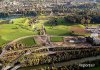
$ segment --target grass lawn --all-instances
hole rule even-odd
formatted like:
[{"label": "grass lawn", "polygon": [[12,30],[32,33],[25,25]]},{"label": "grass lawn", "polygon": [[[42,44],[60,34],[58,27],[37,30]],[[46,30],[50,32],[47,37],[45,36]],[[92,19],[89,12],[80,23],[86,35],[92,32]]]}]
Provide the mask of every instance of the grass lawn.
[{"label": "grass lawn", "polygon": [[[61,20],[57,21],[59,22],[57,26],[53,26],[53,27],[49,25],[45,26],[46,29],[48,34],[52,35],[65,36],[78,35],[82,35],[80,34],[84,35],[85,33],[84,27],[85,28],[83,25],[79,24],[75,24],[67,23],[63,21],[59,21]],[[71,32],[74,31],[74,33]],[[82,30],[83,33],[81,33]],[[75,31],[73,30],[76,29]],[[80,30],[81,30],[81,31],[80,32]]]},{"label": "grass lawn", "polygon": [[[41,28],[43,24],[44,26],[45,24],[45,26],[47,33],[47,34],[52,35],[65,36],[75,35],[71,33],[73,28],[76,27],[74,28],[78,27],[79,29],[84,29],[85,27],[84,26],[80,24],[75,24],[67,23],[62,19],[60,18],[57,20],[58,24],[57,26],[51,26],[48,22],[47,24],[48,20],[38,20],[38,21],[34,26],[33,24],[33,28],[36,27]],[[76,33],[74,34],[78,34],[80,33]],[[39,18],[40,18],[40,17],[39,16]],[[46,17],[45,16],[45,18],[46,18]],[[84,31],[85,30],[83,30],[83,31]],[[76,30],[76,32],[77,32],[77,31]],[[84,36],[84,33],[83,34]]]},{"label": "grass lawn", "polygon": [[21,43],[28,47],[30,47],[36,45],[36,43],[34,39],[35,38],[30,37],[28,38],[26,38],[19,41],[19,43]]},{"label": "grass lawn", "polygon": [[67,26],[61,25],[57,25],[59,26],[55,26],[51,27],[52,26],[47,26],[45,27],[48,34],[53,35],[63,36],[64,35],[70,35],[69,27]]},{"label": "grass lawn", "polygon": [[1,46],[7,43],[7,41],[2,39],[1,37],[0,40],[0,46]]},{"label": "grass lawn", "polygon": [[12,19],[13,23],[16,24],[23,24],[23,26],[25,22],[28,21],[28,18],[18,18],[16,19]]},{"label": "grass lawn", "polygon": [[23,28],[18,25],[12,24],[1,24],[0,27],[0,46],[2,46],[2,45],[11,41],[20,37],[31,35],[37,34],[32,31],[27,29],[25,29]]},{"label": "grass lawn", "polygon": [[50,38],[51,42],[63,42],[63,37],[52,37]]}]

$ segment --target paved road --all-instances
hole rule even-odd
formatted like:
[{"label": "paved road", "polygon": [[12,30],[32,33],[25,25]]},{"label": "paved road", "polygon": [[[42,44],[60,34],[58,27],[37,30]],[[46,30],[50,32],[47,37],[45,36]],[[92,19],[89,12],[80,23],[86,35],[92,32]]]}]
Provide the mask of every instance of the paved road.
[{"label": "paved road", "polygon": [[0,53],[0,58],[2,58],[2,57],[7,51],[4,49],[3,48],[1,55]]},{"label": "paved road", "polygon": [[[98,57],[94,57],[86,58],[78,60],[73,60],[71,63],[80,63],[81,61],[85,61],[83,62],[90,60],[91,60],[91,61],[96,59],[99,58],[100,60],[100,56]],[[11,63],[11,65],[9,65],[3,68],[2,70],[6,70],[11,67],[12,67],[15,62],[21,57],[25,54],[26,54],[26,53],[22,54],[16,59],[16,60]],[[10,45],[22,39],[30,37],[34,37],[34,35],[30,36],[27,36],[19,38],[7,44],[8,45]],[[47,48],[48,49],[52,47],[49,46],[47,47],[42,47],[35,50],[36,51]],[[0,56],[0,58],[7,52],[4,48],[3,51]],[[56,66],[60,66],[61,64],[61,63],[59,64],[60,63],[56,63]],[[15,66],[14,70],[18,67],[20,66]],[[29,53],[29,51],[27,54],[31,54],[32,52]],[[63,65],[67,63],[62,63],[62,66]],[[49,53],[48,51],[49,54],[52,53],[52,52]],[[36,37],[38,37],[37,34]],[[70,63],[66,62],[69,64],[70,64]],[[40,35],[43,36],[45,35]],[[53,46],[52,48],[54,48]],[[39,35],[39,37],[40,37],[40,36]],[[6,46],[5,47],[6,49]],[[55,52],[53,52],[53,53],[54,53]]]},{"label": "paved road", "polygon": [[21,37],[17,39],[12,41],[13,42],[11,42],[6,45],[10,45],[20,40],[30,37],[34,37],[34,35],[30,35],[32,36],[27,36]]},{"label": "paved road", "polygon": [[3,48],[1,55],[0,53],[0,58],[8,51],[5,50],[7,45],[10,45],[22,39],[24,39],[30,37],[34,37],[32,34],[32,36],[28,36],[17,38],[19,39],[14,40],[6,45],[5,47],[4,45],[4,50]]},{"label": "paved road", "polygon": [[22,66],[20,65],[18,65],[13,68],[10,70],[16,70]]},{"label": "paved road", "polygon": [[[2,70],[6,70],[14,66],[14,62],[15,64],[22,56],[23,58],[23,55],[31,54],[33,52],[26,52],[28,53],[23,53],[20,55],[18,56],[20,57],[18,57],[13,61],[5,67],[2,68]],[[16,70],[21,66],[19,65],[17,66],[16,66],[11,70]],[[40,48],[33,51],[35,51],[40,50],[48,47],[42,47],[44,48]],[[56,52],[48,52],[50,53],[45,53],[48,54],[54,54]]]},{"label": "paved road", "polygon": [[[96,56],[98,57],[90,57],[81,59],[75,60],[70,61],[61,63],[56,63],[55,66],[60,67],[58,66],[65,65],[67,64],[65,63],[69,64],[67,65],[76,64],[88,61],[92,61],[98,59],[100,59],[100,56]],[[31,54],[33,51],[30,52],[24,53],[22,54],[11,63],[2,69],[2,70],[6,70],[12,67],[13,67],[14,63],[17,63],[15,62],[19,60],[17,59],[21,59],[19,58],[23,57],[23,55]],[[39,48],[35,50],[34,51],[38,51],[44,49],[55,48],[53,47],[43,47]],[[50,54],[54,54],[56,51],[53,52],[48,50],[49,51],[45,52],[46,55]],[[16,66],[11,70],[15,70],[21,66]]]},{"label": "paved road", "polygon": [[[40,37],[40,35],[32,35],[31,36],[27,36],[21,37],[15,40],[14,40],[6,45],[2,51],[1,55],[0,53],[0,58],[2,58],[2,56],[8,51],[5,50],[7,45],[10,45],[20,40],[30,37],[36,37],[34,36]],[[43,35],[41,35],[41,36],[45,36]]]}]

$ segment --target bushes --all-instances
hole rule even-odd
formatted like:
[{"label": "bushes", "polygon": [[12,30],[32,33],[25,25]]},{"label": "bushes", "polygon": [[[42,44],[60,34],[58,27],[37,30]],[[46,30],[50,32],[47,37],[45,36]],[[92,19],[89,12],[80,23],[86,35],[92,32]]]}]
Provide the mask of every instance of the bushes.
[{"label": "bushes", "polygon": [[[35,48],[31,48],[29,49],[25,52],[24,51],[26,50],[21,50],[20,52],[20,50],[16,52],[12,52],[5,54],[3,58],[2,57],[3,64],[8,64],[9,62],[13,62],[14,60],[15,59],[21,55],[22,55],[18,60],[17,62],[21,62],[19,63],[23,64],[23,68],[25,66],[34,66],[46,64],[48,65],[49,64],[63,62],[72,60],[84,58],[89,57],[100,55],[100,50],[97,50],[97,48],[73,48],[59,47],[60,48],[56,47],[55,48],[49,49],[45,51],[44,50],[44,49],[39,50],[41,51],[35,51],[34,52]],[[64,69],[68,68],[70,70],[76,66],[74,65],[75,66],[71,65],[66,67],[61,67],[61,69],[65,68]],[[33,52],[27,55],[23,55],[23,53],[24,54],[27,52]],[[55,68],[54,64],[53,67]],[[45,49],[47,49],[46,47]],[[54,52],[56,53],[53,53]],[[7,59],[9,60],[6,60]]]},{"label": "bushes", "polygon": [[[55,51],[55,53],[53,54],[49,54],[49,52],[45,52],[43,53],[42,51],[40,52],[35,53],[35,52],[31,54],[24,56],[20,61],[19,59],[20,62],[25,64],[25,66],[41,65],[42,64],[50,64],[54,62],[55,63],[66,61],[68,61],[78,59],[89,57],[93,56],[100,55],[100,51],[96,51],[95,49],[81,49],[79,50],[70,50],[62,51],[64,50],[60,51]],[[25,62],[26,60],[27,62],[28,63]]]},{"label": "bushes", "polygon": [[36,47],[37,45],[36,40],[35,42],[34,37],[27,37],[29,38],[25,38],[18,41],[10,45],[8,45],[6,46],[6,50],[9,50],[7,51],[12,50],[20,50],[26,48],[30,48],[34,46]]}]

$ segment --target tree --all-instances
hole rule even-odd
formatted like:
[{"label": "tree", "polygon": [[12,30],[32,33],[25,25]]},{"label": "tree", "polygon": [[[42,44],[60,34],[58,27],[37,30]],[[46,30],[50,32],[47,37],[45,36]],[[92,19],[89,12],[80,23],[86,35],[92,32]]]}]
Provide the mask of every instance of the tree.
[{"label": "tree", "polygon": [[87,19],[86,22],[87,25],[90,24],[91,20],[89,19]]},{"label": "tree", "polygon": [[85,24],[86,21],[84,17],[82,20],[81,18],[81,24]]}]

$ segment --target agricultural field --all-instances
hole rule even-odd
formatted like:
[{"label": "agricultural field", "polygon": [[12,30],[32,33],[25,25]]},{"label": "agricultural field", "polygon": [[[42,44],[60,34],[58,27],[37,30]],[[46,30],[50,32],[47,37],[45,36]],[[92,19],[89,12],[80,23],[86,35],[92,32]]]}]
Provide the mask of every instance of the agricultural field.
[{"label": "agricultural field", "polygon": [[35,42],[34,38],[30,37],[23,39],[17,42],[20,43],[28,47],[28,46],[31,47],[36,45],[36,40]]},{"label": "agricultural field", "polygon": [[[65,36],[79,35],[84,35],[85,33],[84,28],[81,27],[81,25],[69,26],[59,25],[57,26],[56,26],[52,28],[50,26],[46,26],[47,33],[51,35]],[[79,31],[77,30],[82,29],[83,33],[81,33],[83,34],[79,33]],[[75,33],[72,33],[73,30]],[[75,27],[76,30],[74,30]],[[81,31],[80,30],[80,32],[81,32]]]},{"label": "agricultural field", "polygon": [[14,24],[0,24],[0,46],[1,46],[11,41],[20,37],[31,35],[35,35],[37,33],[35,33],[31,30],[32,29],[27,27]]},{"label": "agricultural field", "polygon": [[52,37],[50,38],[51,42],[63,42],[63,40],[64,42],[63,37]]}]

